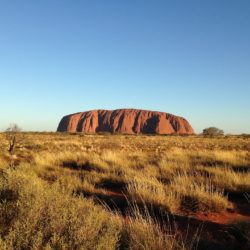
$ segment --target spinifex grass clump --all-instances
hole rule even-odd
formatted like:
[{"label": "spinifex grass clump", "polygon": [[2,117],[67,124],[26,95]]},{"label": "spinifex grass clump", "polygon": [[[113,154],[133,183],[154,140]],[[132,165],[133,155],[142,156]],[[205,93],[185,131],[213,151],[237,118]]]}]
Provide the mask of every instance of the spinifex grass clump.
[{"label": "spinifex grass clump", "polygon": [[8,170],[1,174],[0,183],[0,193],[1,197],[0,210],[0,232],[2,247],[4,246],[8,249],[40,249],[44,247],[48,249],[115,249],[119,238],[119,233],[121,226],[120,221],[114,217],[110,217],[110,215],[101,208],[93,204],[93,202],[82,197],[74,197],[66,186],[57,182],[50,186],[39,178],[27,168],[22,168],[15,170]]},{"label": "spinifex grass clump", "polygon": [[193,173],[189,174],[186,172],[175,175],[169,186],[171,190],[178,194],[181,200],[181,209],[195,211],[222,211],[233,206],[231,204],[227,198],[224,194],[224,190],[220,188],[213,185],[211,181],[210,177],[205,177],[199,174]]}]

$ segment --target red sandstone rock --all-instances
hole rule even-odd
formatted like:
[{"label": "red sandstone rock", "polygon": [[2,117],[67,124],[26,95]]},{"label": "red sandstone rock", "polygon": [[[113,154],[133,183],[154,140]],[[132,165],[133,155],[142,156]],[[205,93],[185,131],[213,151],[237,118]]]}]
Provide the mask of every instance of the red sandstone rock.
[{"label": "red sandstone rock", "polygon": [[195,134],[193,129],[186,119],[181,117],[166,113],[162,112],[142,110],[132,109],[120,109],[116,110],[95,110],[68,115],[62,118],[56,131],[63,132],[83,132],[87,133],[104,132],[111,132],[131,134],[145,133],[160,134],[171,134],[175,133],[180,134]]}]

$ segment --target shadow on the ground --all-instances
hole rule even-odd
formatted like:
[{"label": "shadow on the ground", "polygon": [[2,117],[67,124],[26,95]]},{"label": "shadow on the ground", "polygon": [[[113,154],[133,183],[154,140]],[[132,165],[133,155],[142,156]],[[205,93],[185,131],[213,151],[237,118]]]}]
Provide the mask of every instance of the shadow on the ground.
[{"label": "shadow on the ground", "polygon": [[233,203],[236,210],[239,214],[247,216],[250,216],[250,204],[246,197],[244,192],[236,191],[227,191],[228,195],[228,200]]},{"label": "shadow on the ground", "polygon": [[95,165],[94,165],[87,161],[83,163],[80,163],[76,161],[65,161],[63,162],[62,163],[62,167],[68,168],[74,170],[80,170],[78,171],[82,170],[89,171],[87,172],[94,171],[99,173],[101,172],[105,172],[101,168]]}]

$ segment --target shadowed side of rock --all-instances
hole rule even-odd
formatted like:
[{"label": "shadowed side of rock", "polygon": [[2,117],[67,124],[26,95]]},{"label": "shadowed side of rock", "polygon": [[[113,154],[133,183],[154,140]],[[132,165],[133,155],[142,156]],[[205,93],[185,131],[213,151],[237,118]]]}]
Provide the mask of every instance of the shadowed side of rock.
[{"label": "shadowed side of rock", "polygon": [[58,126],[57,132],[83,132],[87,133],[106,132],[116,133],[137,134],[171,134],[175,133],[180,134],[195,134],[193,129],[187,120],[181,117],[166,113],[162,112],[144,110],[132,109],[119,109],[117,110],[95,110],[77,113],[69,115],[63,117]]}]

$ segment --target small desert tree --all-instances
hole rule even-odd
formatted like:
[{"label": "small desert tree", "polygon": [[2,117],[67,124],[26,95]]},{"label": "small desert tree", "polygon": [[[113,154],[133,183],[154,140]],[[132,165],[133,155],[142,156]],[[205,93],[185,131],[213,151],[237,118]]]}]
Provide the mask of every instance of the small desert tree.
[{"label": "small desert tree", "polygon": [[224,135],[224,131],[218,128],[214,127],[210,127],[203,130],[203,135],[209,136],[213,136]]},{"label": "small desert tree", "polygon": [[17,141],[17,138],[18,134],[21,130],[21,128],[16,124],[10,124],[10,126],[6,129],[5,134],[6,132],[6,138],[8,142],[8,150],[10,154],[14,154]]}]

